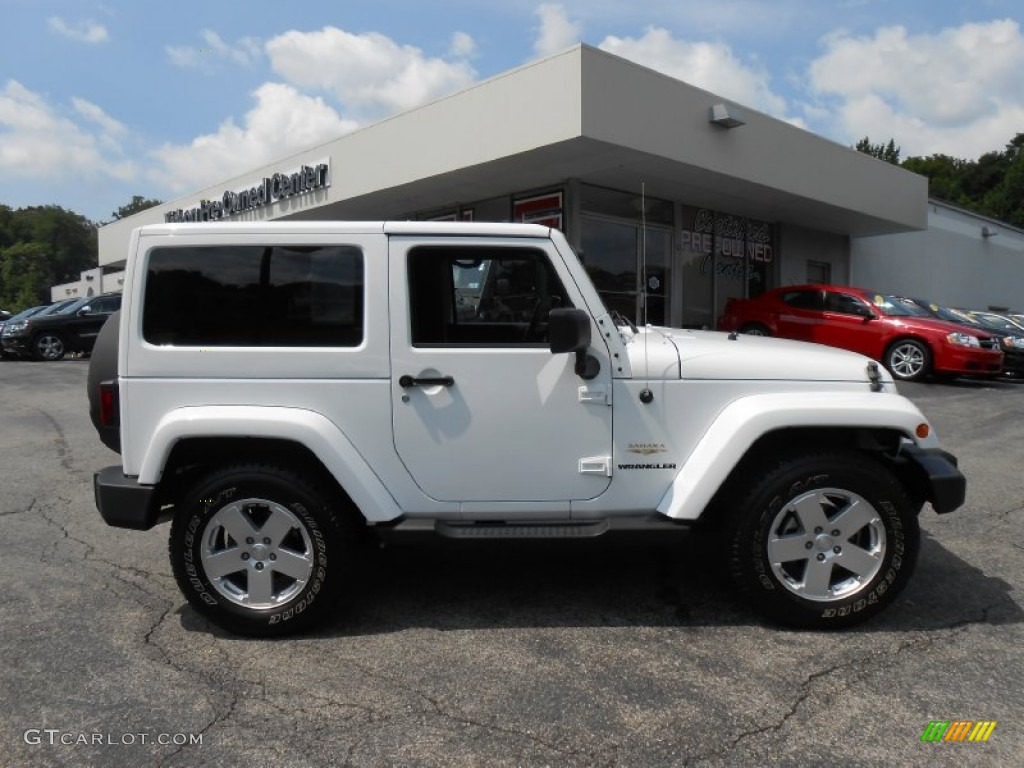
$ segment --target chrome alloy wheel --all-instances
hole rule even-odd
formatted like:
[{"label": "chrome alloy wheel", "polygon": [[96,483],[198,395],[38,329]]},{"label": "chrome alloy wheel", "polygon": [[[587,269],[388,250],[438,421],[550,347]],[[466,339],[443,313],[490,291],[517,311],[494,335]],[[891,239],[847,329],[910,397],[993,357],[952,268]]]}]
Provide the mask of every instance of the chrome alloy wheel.
[{"label": "chrome alloy wheel", "polygon": [[822,602],[844,599],[854,595],[870,583],[882,567],[887,542],[884,524],[875,508],[862,497],[849,491],[836,488],[823,488],[799,495],[783,506],[775,516],[769,529],[766,545],[768,558],[776,578],[787,590],[805,599]]},{"label": "chrome alloy wheel", "polygon": [[889,355],[889,366],[894,375],[902,379],[912,379],[922,374],[926,364],[925,353],[919,344],[907,342],[899,344],[892,349]]},{"label": "chrome alloy wheel", "polygon": [[46,360],[57,360],[63,357],[65,349],[63,340],[60,336],[53,334],[44,334],[35,340],[35,348],[39,356]]},{"label": "chrome alloy wheel", "polygon": [[311,577],[313,566],[313,544],[306,528],[290,510],[275,502],[257,498],[248,498],[227,504],[212,516],[206,526],[201,551],[202,566],[209,581],[221,596],[236,604],[257,610],[273,608],[286,602],[302,590]]}]

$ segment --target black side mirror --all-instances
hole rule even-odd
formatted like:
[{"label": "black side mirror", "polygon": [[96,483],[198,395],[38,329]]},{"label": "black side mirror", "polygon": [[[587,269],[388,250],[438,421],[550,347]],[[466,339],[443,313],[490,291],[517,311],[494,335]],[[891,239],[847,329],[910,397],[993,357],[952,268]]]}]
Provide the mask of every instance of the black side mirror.
[{"label": "black side mirror", "polygon": [[548,319],[548,330],[549,346],[552,354],[567,353],[576,353],[575,372],[579,377],[590,380],[596,377],[600,371],[600,363],[598,359],[587,353],[591,340],[591,330],[590,317],[585,311],[575,308],[555,308],[550,311]]},{"label": "black side mirror", "polygon": [[574,352],[585,350],[589,347],[591,339],[591,328],[589,315],[585,311],[574,308],[554,308],[549,311],[548,322],[548,334],[550,350],[554,354]]},{"label": "black side mirror", "polygon": [[83,307],[78,310],[76,314],[79,316],[83,316],[87,315],[92,314],[92,309],[90,305],[86,305],[88,306]]}]

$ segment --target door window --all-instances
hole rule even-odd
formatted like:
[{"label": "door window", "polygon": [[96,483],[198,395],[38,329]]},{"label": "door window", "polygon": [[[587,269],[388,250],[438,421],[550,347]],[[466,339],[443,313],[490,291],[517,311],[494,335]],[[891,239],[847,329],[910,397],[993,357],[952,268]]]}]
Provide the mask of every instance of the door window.
[{"label": "door window", "polygon": [[467,345],[500,346],[513,345],[546,346],[548,315],[551,309],[570,306],[565,289],[555,273],[544,250],[528,248],[421,246],[410,250],[407,257],[412,341],[413,346],[460,346]]},{"label": "door window", "polygon": [[869,314],[870,310],[865,302],[854,296],[844,293],[826,292],[826,310],[832,312],[863,317]]},{"label": "door window", "polygon": [[823,310],[822,293],[820,290],[798,290],[783,293],[780,298],[787,305],[794,308],[815,311],[819,311]]}]

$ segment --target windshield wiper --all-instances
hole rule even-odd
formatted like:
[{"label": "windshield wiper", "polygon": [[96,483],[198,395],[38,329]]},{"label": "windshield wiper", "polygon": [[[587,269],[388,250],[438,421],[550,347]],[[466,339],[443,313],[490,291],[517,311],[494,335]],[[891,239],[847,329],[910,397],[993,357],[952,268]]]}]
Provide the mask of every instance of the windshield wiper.
[{"label": "windshield wiper", "polygon": [[626,325],[630,327],[634,334],[638,334],[639,330],[637,326],[617,309],[611,309],[610,314],[616,325]]}]

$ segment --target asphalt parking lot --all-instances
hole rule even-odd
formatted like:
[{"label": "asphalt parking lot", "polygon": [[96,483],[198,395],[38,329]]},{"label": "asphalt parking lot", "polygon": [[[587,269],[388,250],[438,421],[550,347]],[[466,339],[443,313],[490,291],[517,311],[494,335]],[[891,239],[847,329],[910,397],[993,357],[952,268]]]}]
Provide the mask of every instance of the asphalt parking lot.
[{"label": "asphalt parking lot", "polygon": [[[950,516],[922,513],[923,548],[915,577],[895,606],[871,624],[843,633],[792,632],[764,624],[738,602],[714,566],[691,541],[620,539],[583,543],[394,546],[369,562],[355,598],[334,623],[310,636],[274,641],[247,641],[214,629],[187,607],[173,580],[166,554],[167,526],[142,533],[106,528],[92,504],[91,473],[118,460],[95,437],[88,419],[84,388],[87,360],[55,363],[1,362],[0,551],[0,764],[15,766],[395,765],[452,766],[1024,765],[1024,597],[1024,482],[1024,382],[902,385],[935,425],[946,448],[956,454],[969,481],[967,505]],[[986,743],[921,743],[922,732],[932,720],[997,721]]]}]

